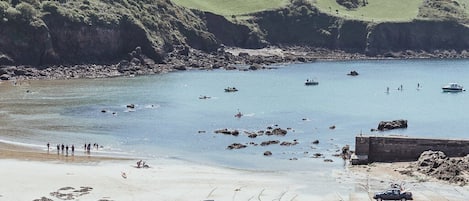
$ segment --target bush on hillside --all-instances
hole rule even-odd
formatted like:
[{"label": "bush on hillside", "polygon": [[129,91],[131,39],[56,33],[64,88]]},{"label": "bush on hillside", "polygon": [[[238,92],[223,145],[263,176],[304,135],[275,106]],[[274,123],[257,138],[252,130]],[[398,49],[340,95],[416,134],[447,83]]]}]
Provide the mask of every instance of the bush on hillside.
[{"label": "bush on hillside", "polygon": [[9,3],[2,1],[0,1],[0,19],[1,19],[5,17],[6,10],[10,7]]},{"label": "bush on hillside", "polygon": [[38,13],[38,12],[31,4],[24,2],[22,2],[16,6],[16,9],[20,14],[21,19],[25,21],[30,21],[37,17]]},{"label": "bush on hillside", "polygon": [[467,21],[468,16],[466,14],[464,6],[461,6],[457,1],[449,0],[426,0],[419,9],[419,12],[418,17],[434,19],[445,19],[461,21]]},{"label": "bush on hillside", "polygon": [[8,7],[5,13],[5,17],[10,20],[13,20],[18,19],[21,13],[15,8],[12,7]]},{"label": "bush on hillside", "polygon": [[336,0],[336,1],[338,4],[343,6],[347,8],[348,9],[355,9],[361,7],[361,6],[365,6],[367,3],[367,1],[365,0]]},{"label": "bush on hillside", "polygon": [[58,4],[54,1],[44,1],[41,6],[43,11],[46,12],[54,14],[58,13],[59,7],[58,9]]}]

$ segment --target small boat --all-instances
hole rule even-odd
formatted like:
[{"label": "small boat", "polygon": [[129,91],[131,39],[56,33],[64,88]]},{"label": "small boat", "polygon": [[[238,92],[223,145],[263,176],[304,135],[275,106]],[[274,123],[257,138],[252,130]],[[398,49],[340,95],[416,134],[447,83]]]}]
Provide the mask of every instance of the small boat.
[{"label": "small boat", "polygon": [[351,72],[346,75],[353,76],[358,76],[359,74],[357,71],[353,70],[354,71],[349,71]]},{"label": "small boat", "polygon": [[450,83],[442,87],[443,92],[458,92],[465,91],[465,90],[462,85],[461,85],[457,83]]},{"label": "small boat", "polygon": [[199,96],[199,99],[210,99],[212,97],[208,96],[204,96],[206,95],[202,96]]},{"label": "small boat", "polygon": [[228,87],[223,90],[226,92],[235,92],[239,90],[234,87]]},{"label": "small boat", "polygon": [[317,85],[320,83],[317,81],[312,80],[314,79],[308,79],[305,81],[305,85],[309,86],[310,85]]}]

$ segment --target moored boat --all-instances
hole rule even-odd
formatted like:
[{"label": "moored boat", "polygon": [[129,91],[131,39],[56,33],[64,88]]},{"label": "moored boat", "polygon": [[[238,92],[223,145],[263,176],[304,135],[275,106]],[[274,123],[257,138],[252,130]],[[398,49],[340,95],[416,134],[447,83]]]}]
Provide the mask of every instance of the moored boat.
[{"label": "moored boat", "polygon": [[461,85],[457,83],[450,83],[442,87],[443,92],[458,92],[465,91],[465,90],[462,85]]},{"label": "moored boat", "polygon": [[305,81],[305,85],[318,85],[319,83],[319,82],[312,79],[308,79]]},{"label": "moored boat", "polygon": [[234,87],[228,87],[224,89],[226,93],[227,92],[234,92],[238,91],[238,89]]}]

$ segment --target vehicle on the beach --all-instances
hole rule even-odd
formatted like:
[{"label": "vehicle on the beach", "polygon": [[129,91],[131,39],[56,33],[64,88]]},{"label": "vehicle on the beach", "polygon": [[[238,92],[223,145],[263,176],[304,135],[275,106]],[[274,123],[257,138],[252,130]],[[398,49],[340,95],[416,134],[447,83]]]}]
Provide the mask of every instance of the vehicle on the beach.
[{"label": "vehicle on the beach", "polygon": [[374,194],[373,199],[374,199],[378,201],[389,200],[399,200],[404,201],[409,200],[413,200],[411,192],[405,192],[398,188],[392,188],[383,192],[379,192]]},{"label": "vehicle on the beach", "polygon": [[309,86],[310,85],[318,85],[319,83],[319,82],[312,79],[308,79],[305,81],[305,85]]},{"label": "vehicle on the beach", "polygon": [[443,92],[458,92],[465,91],[465,90],[462,85],[461,85],[457,83],[450,83],[442,87]]},{"label": "vehicle on the beach", "polygon": [[227,92],[234,92],[238,91],[238,89],[234,87],[228,87],[224,89],[226,93]]}]

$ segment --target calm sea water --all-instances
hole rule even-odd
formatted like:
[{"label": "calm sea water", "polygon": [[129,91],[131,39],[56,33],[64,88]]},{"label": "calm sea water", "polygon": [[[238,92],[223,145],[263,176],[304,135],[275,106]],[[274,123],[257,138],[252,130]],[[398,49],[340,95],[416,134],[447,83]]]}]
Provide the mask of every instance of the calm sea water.
[{"label": "calm sea water", "polygon": [[[469,60],[394,60],[384,61],[321,62],[281,66],[273,70],[249,71],[189,71],[158,75],[127,78],[111,78],[107,79],[21,82],[15,86],[10,82],[0,83],[0,139],[44,148],[47,141],[54,145],[58,143],[73,144],[80,147],[85,143],[98,143],[104,147],[99,154],[129,154],[146,158],[170,157],[237,168],[274,169],[309,169],[317,167],[343,167],[343,160],[332,156],[345,145],[354,146],[354,137],[360,133],[378,135],[396,134],[417,137],[456,138],[466,138],[469,127],[467,115],[469,111],[469,92],[455,93],[443,93],[441,87],[449,82],[458,82],[469,87]],[[382,120],[390,120],[407,119],[409,128],[385,132],[369,132]],[[248,145],[246,149],[234,150],[225,149],[232,143],[259,143],[270,140],[289,141],[297,140],[299,144],[287,147],[278,145],[262,146]],[[289,129],[287,136],[260,136],[251,140],[243,131],[254,132],[265,130],[269,126]],[[224,128],[241,130],[238,137],[214,134],[214,130]],[[304,86],[304,80],[313,78],[320,82],[318,86]],[[311,158],[317,152],[335,161],[331,163],[323,162],[324,158]],[[239,92],[227,93],[223,89],[229,86],[239,88]],[[355,77],[345,75],[354,69],[361,74]],[[265,151],[270,151],[274,154],[270,157],[262,156]],[[233,117],[239,111],[245,115],[240,118]],[[135,104],[135,109],[127,109],[126,104]],[[198,99],[203,95],[212,97],[208,99]],[[313,140],[319,140],[320,144],[313,144]],[[333,124],[337,128],[329,129]],[[402,85],[404,90],[397,90]]]}]

